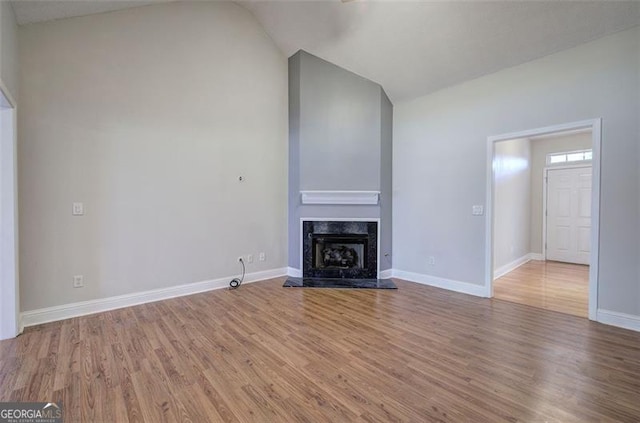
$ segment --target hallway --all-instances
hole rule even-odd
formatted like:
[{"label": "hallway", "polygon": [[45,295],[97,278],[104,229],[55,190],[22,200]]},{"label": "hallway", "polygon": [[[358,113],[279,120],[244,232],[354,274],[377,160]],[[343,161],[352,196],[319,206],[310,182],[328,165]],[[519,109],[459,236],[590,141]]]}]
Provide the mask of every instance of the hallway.
[{"label": "hallway", "polygon": [[538,261],[532,260],[494,281],[494,298],[517,303],[587,318],[588,314],[588,300],[589,266],[549,261]]}]

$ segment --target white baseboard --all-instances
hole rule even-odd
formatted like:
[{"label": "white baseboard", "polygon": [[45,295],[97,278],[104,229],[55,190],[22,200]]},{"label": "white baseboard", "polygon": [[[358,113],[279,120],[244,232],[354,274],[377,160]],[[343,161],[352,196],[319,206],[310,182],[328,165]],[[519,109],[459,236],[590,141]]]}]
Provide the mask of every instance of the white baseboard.
[{"label": "white baseboard", "polygon": [[530,254],[526,254],[521,257],[494,270],[494,280],[516,269],[531,260]]},{"label": "white baseboard", "polygon": [[[26,327],[110,310],[163,300],[228,287],[229,281],[234,278],[230,276],[217,279],[186,284],[165,288],[111,297],[68,304],[29,311],[21,313],[20,320],[20,332]],[[250,283],[287,275],[287,268],[280,268],[246,274],[243,283]]]},{"label": "white baseboard", "polygon": [[393,269],[388,269],[379,272],[379,278],[382,279],[388,279],[392,277],[393,277]]},{"label": "white baseboard", "polygon": [[494,271],[494,280],[498,279],[499,277],[503,276],[512,271],[516,269],[526,263],[532,260],[539,261],[544,261],[545,259],[543,255],[538,253],[529,253],[505,265],[500,267]]},{"label": "white baseboard", "polygon": [[616,312],[602,309],[597,309],[597,316],[596,320],[601,323],[640,332],[640,316]]},{"label": "white baseboard", "polygon": [[293,277],[302,277],[302,270],[300,269],[289,267],[287,269],[287,275]]},{"label": "white baseboard", "polygon": [[397,278],[445,289],[453,291],[481,297],[489,297],[486,287],[483,285],[478,285],[466,282],[459,281],[441,278],[428,275],[404,271],[396,269],[392,269],[392,276]]}]

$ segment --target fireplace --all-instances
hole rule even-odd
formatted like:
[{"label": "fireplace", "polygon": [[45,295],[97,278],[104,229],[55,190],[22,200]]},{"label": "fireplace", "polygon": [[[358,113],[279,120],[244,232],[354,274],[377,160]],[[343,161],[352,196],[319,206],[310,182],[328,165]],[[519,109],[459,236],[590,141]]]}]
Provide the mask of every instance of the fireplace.
[{"label": "fireplace", "polygon": [[377,266],[378,223],[366,221],[302,221],[303,246],[302,251],[302,269],[304,278],[376,279],[378,277]]}]

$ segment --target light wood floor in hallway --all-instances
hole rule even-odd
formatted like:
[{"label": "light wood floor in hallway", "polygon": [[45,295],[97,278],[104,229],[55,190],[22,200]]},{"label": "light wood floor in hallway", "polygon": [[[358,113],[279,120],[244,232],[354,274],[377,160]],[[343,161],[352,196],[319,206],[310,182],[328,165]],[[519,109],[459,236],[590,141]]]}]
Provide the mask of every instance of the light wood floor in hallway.
[{"label": "light wood floor in hallway", "polygon": [[282,288],[283,278],[240,286],[238,290],[219,290],[31,327],[18,338],[0,342],[0,401],[63,401],[64,423],[87,422],[264,422],[309,423],[384,422],[562,423],[581,422],[640,422],[640,333],[591,322],[585,319],[498,300],[475,297],[396,279],[399,290]]},{"label": "light wood floor in hallway", "polygon": [[539,261],[533,260],[494,281],[494,298],[582,317],[588,317],[588,300],[589,266],[549,261]]}]

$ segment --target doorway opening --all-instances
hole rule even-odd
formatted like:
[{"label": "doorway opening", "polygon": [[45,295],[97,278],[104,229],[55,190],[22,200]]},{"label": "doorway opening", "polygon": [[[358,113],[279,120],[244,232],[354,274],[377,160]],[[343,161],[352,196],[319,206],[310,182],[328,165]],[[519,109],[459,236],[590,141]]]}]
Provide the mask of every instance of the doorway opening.
[{"label": "doorway opening", "polygon": [[596,119],[488,137],[487,215],[486,278],[487,296],[589,318],[595,321],[597,306],[598,231],[599,221],[599,191],[601,122]]},{"label": "doorway opening", "polygon": [[16,134],[15,103],[4,88],[0,81],[0,340],[16,337],[19,332],[18,312],[19,314],[17,267],[17,195],[16,172]]}]

